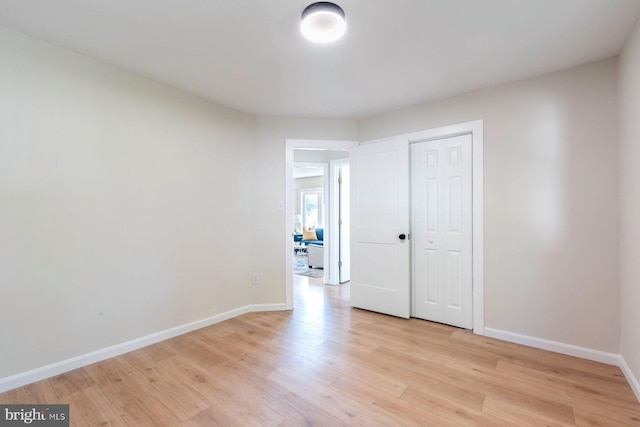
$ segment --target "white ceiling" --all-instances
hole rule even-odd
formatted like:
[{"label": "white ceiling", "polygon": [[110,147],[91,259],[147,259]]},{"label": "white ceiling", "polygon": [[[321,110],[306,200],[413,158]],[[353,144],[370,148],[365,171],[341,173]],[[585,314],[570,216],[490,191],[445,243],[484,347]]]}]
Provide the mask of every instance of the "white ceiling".
[{"label": "white ceiling", "polygon": [[324,169],[321,167],[301,166],[297,166],[293,168],[293,178],[295,179],[299,178],[318,177],[324,175]]},{"label": "white ceiling", "polygon": [[619,53],[640,11],[640,0],[335,0],[345,11],[349,28],[345,38],[334,45],[314,45],[303,39],[298,30],[300,13],[312,0],[0,0],[0,25],[28,34],[143,74],[234,108],[254,114],[356,119],[435,99],[613,56]]}]

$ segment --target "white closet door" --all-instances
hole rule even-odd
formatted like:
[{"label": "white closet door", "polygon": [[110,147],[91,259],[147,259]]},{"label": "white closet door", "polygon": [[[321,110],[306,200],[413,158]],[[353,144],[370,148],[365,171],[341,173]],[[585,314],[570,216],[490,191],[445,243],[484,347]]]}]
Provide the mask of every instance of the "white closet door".
[{"label": "white closet door", "polygon": [[471,134],[412,144],[413,222],[412,226],[413,250],[413,316],[469,329],[473,328],[472,285],[472,140]]},{"label": "white closet door", "polygon": [[351,185],[351,306],[406,318],[410,317],[410,245],[408,240],[409,226],[409,147],[407,137],[402,137],[371,143],[366,143],[350,151]]}]

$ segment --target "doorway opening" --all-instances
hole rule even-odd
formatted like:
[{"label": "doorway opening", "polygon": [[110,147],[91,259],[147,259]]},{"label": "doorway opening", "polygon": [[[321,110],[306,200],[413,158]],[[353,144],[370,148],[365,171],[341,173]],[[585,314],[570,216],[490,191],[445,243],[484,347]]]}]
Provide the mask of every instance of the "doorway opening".
[{"label": "doorway opening", "polygon": [[[292,199],[293,203],[293,271],[294,275],[317,279],[315,282],[326,283],[328,279],[328,266],[330,259],[328,247],[329,240],[325,238],[327,227],[331,214],[328,210],[330,192],[328,182],[328,164],[323,161],[326,155],[326,151],[316,150],[312,151],[294,150],[293,189]],[[315,160],[312,162],[300,162],[301,158]],[[338,155],[344,154],[338,151]]]},{"label": "doorway opening", "polygon": [[[298,140],[286,139],[285,222],[286,237],[285,254],[286,282],[286,309],[294,309],[294,267],[305,268],[313,275],[320,276],[323,284],[338,285],[343,278],[348,277],[348,263],[343,260],[349,256],[349,245],[343,241],[348,238],[348,233],[341,233],[341,225],[348,226],[348,220],[343,217],[349,214],[348,208],[344,209],[344,202],[349,200],[348,190],[340,189],[341,181],[344,185],[344,175],[348,180],[348,163],[349,149],[358,145],[357,141],[311,140]],[[312,228],[315,238],[312,244],[302,243],[302,235],[303,227]],[[342,200],[343,209],[339,208]],[[320,280],[314,277],[316,283]]]}]

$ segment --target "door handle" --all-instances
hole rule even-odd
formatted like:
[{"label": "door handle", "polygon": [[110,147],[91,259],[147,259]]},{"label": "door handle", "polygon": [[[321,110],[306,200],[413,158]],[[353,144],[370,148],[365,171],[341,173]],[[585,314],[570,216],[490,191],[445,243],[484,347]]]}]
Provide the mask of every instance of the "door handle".
[{"label": "door handle", "polygon": [[406,235],[403,233],[404,234],[401,234],[397,237],[401,240],[405,240],[406,239]]}]

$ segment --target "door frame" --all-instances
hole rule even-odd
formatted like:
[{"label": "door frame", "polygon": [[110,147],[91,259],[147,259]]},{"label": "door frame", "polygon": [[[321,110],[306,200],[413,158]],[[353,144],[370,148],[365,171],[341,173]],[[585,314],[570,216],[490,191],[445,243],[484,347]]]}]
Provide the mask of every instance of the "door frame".
[{"label": "door frame", "polygon": [[329,163],[329,181],[331,200],[331,210],[328,223],[330,231],[332,236],[338,236],[329,241],[329,253],[332,255],[329,260],[330,269],[327,283],[333,285],[340,285],[340,269],[339,265],[340,257],[340,229],[338,221],[340,210],[340,198],[338,177],[336,171],[339,166],[349,164],[349,158],[341,159],[331,160]]},{"label": "door frame", "polygon": [[[472,269],[473,315],[473,333],[484,336],[484,278],[483,227],[484,223],[483,216],[483,175],[483,120],[478,120],[407,134],[410,144],[470,134],[472,138]],[[414,212],[413,200],[410,210]]]},{"label": "door frame", "polygon": [[[300,139],[291,139],[287,138],[285,141],[285,213],[284,217],[285,225],[285,272],[286,294],[285,298],[286,309],[291,310],[294,308],[293,279],[292,255],[293,251],[293,241],[291,233],[291,225],[293,222],[293,215],[292,211],[294,201],[292,200],[293,188],[293,175],[294,153],[294,149],[336,150],[348,150],[353,147],[358,146],[358,141],[344,140],[322,140]],[[330,231],[325,226],[325,233]],[[330,234],[326,238],[328,239],[332,238]],[[325,202],[329,199],[325,195]],[[331,206],[327,206],[327,213]]]}]

